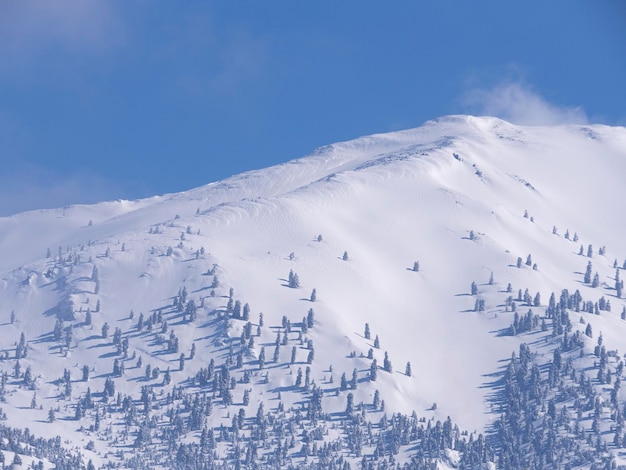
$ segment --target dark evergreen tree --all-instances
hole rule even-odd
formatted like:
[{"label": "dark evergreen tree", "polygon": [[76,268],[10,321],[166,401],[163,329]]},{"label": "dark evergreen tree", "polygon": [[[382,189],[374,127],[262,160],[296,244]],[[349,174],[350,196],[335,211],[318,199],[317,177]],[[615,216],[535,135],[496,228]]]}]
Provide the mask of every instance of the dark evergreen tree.
[{"label": "dark evergreen tree", "polygon": [[347,399],[346,404],[346,414],[350,415],[353,413],[354,409],[353,399],[353,395],[352,393],[348,393],[346,399]]},{"label": "dark evergreen tree", "polygon": [[245,321],[249,321],[250,311],[250,307],[248,303],[245,303],[243,307],[242,315],[242,319]]},{"label": "dark evergreen tree", "polygon": [[538,291],[535,296],[533,301],[533,305],[536,307],[539,307],[541,304],[541,299],[540,294]]},{"label": "dark evergreen tree", "polygon": [[306,320],[306,324],[308,328],[313,328],[314,324],[314,312],[312,308],[311,307],[308,311],[307,317]]},{"label": "dark evergreen tree", "polygon": [[387,372],[391,373],[392,371],[392,367],[391,362],[388,357],[388,353],[389,352],[385,351],[385,355],[383,365],[383,369]]},{"label": "dark evergreen tree", "polygon": [[596,272],[594,275],[591,285],[592,288],[596,288],[598,287],[600,283],[599,278],[599,274]]},{"label": "dark evergreen tree", "polygon": [[119,359],[115,358],[117,359],[114,360],[113,371],[112,375],[117,377],[121,376],[120,363]]},{"label": "dark evergreen tree", "polygon": [[163,385],[169,385],[171,382],[171,375],[169,367],[168,367],[163,377]]},{"label": "dark evergreen tree", "polygon": [[296,288],[300,287],[300,283],[298,275],[291,270],[290,271],[288,279],[288,286],[291,288]]},{"label": "dark evergreen tree", "polygon": [[373,359],[371,364],[370,366],[370,370],[369,377],[371,381],[376,381],[377,377],[377,370],[378,368],[376,359]]}]

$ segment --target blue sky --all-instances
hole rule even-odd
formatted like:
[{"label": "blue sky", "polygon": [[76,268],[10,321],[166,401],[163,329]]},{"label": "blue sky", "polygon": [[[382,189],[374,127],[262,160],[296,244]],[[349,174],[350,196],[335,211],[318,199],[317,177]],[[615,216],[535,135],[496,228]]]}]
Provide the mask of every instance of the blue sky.
[{"label": "blue sky", "polygon": [[258,1],[182,1],[3,0],[0,4],[0,216],[31,209],[111,199],[131,199],[193,188],[244,171],[260,168],[306,155],[316,147],[368,134],[414,127],[440,115],[464,113],[496,115],[519,123],[595,122],[626,125],[626,3],[619,0],[594,2],[569,0],[511,2],[483,1]]}]

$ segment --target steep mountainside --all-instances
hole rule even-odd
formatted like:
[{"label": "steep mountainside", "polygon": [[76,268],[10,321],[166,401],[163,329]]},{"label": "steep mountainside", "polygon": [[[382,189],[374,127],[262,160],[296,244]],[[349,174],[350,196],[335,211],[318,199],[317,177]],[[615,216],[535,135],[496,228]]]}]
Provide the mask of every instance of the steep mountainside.
[{"label": "steep mountainside", "polygon": [[[307,157],[184,192],[137,201],[121,201],[25,213],[0,219],[0,334],[2,389],[6,459],[33,454],[71,469],[79,458],[98,466],[205,468],[221,465],[255,467],[379,468],[397,463],[413,466],[527,468],[622,463],[622,417],[626,396],[619,388],[626,331],[620,274],[626,258],[625,222],[620,213],[626,190],[626,128],[600,126],[521,127],[493,118],[454,116],[434,120],[416,129],[361,138],[321,148]],[[51,444],[27,447],[30,437],[6,437],[24,427],[42,438],[61,436],[62,453]]]}]

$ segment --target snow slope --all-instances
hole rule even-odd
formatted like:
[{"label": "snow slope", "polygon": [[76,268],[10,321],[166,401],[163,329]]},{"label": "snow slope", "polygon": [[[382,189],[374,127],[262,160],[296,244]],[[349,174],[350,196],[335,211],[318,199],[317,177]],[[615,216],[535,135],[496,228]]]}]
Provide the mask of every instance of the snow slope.
[{"label": "snow slope", "polygon": [[[23,331],[28,344],[28,356],[21,361],[22,369],[30,365],[38,379],[37,399],[42,409],[28,407],[34,392],[21,387],[12,392],[3,407],[13,427],[28,422],[31,430],[46,436],[61,433],[73,446],[84,447],[88,439],[73,420],[45,423],[48,409],[60,405],[58,416],[72,416],[72,400],[60,400],[58,379],[67,368],[75,381],[71,396],[102,390],[116,356],[114,345],[99,336],[102,324],[120,328],[143,367],[127,358],[124,377],[115,380],[116,391],[138,396],[146,364],[172,370],[172,387],[193,375],[213,357],[218,364],[225,361],[230,343],[241,336],[245,321],[231,320],[225,325],[214,320],[226,307],[231,286],[236,300],[249,304],[255,330],[261,311],[265,320],[261,336],[244,358],[255,371],[253,404],[268,400],[292,386],[297,367],[305,368],[308,351],[292,332],[277,364],[270,364],[276,334],[285,315],[295,326],[313,307],[316,324],[304,336],[314,342],[315,358],[310,366],[312,379],[327,390],[328,409],[344,411],[345,393],[332,394],[344,372],[349,379],[356,367],[359,381],[354,401],[370,403],[378,388],[388,409],[442,419],[449,416],[465,430],[483,432],[500,412],[494,407],[492,377],[523,341],[550,353],[549,332],[512,336],[506,334],[514,316],[505,306],[507,297],[527,288],[534,298],[539,291],[542,316],[551,293],[579,289],[584,299],[596,301],[602,294],[611,300],[612,312],[586,317],[573,328],[584,329],[589,321],[610,348],[626,352],[626,325],[619,316],[625,302],[615,297],[613,263],[622,266],[626,252],[621,204],[626,194],[626,128],[601,126],[522,127],[489,117],[451,116],[426,123],[417,129],[365,137],[321,148],[309,156],[263,170],[250,172],[182,193],[135,201],[120,201],[25,213],[0,219],[0,347],[10,356],[0,366],[12,375],[15,345]],[[178,372],[179,353],[171,353],[136,327],[137,317],[159,311],[167,315],[186,356],[194,342],[197,356]],[[198,319],[189,323],[170,307],[183,286],[199,308]],[[368,380],[371,361],[365,357],[378,334],[381,346],[372,353],[381,366],[386,351],[393,365],[393,373],[380,370],[375,383]],[[59,315],[71,317],[72,337],[68,351],[50,337]],[[583,274],[590,259],[602,282],[598,289],[583,283]],[[104,463],[108,442],[98,440],[95,452],[83,451],[95,461]],[[211,418],[214,424],[230,424],[228,406]],[[265,343],[267,367],[257,373],[256,359]],[[290,269],[299,276],[300,288],[286,286]],[[84,364],[92,368],[90,382],[79,381]],[[593,258],[578,255],[580,246],[593,245]],[[288,365],[292,344],[297,344],[297,364]],[[220,284],[211,297],[213,265]],[[93,325],[84,325],[87,307],[93,312]],[[474,311],[476,298],[485,301],[485,311]],[[373,337],[364,339],[365,322],[369,324]],[[471,282],[477,283],[478,295],[470,295]],[[91,275],[97,266],[98,289]],[[403,374],[410,360],[412,377]],[[308,300],[315,287],[318,300]],[[419,260],[419,273],[411,270]]]}]

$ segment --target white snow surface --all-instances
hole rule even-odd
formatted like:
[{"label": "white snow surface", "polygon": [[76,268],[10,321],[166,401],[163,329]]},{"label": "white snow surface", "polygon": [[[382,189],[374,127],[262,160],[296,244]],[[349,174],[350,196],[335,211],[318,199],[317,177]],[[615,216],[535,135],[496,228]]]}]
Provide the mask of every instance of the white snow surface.
[{"label": "white snow surface", "polygon": [[[266,342],[269,384],[254,383],[259,395],[269,400],[282,387],[292,386],[297,367],[304,368],[307,351],[298,349],[298,365],[270,367],[274,336],[284,314],[295,324],[313,307],[316,325],[306,334],[315,344],[312,379],[327,387],[331,371],[335,388],[343,371],[349,379],[355,367],[361,381],[354,402],[371,402],[375,389],[379,389],[388,409],[443,419],[449,416],[464,429],[481,432],[499,415],[490,402],[492,377],[523,341],[540,350],[548,334],[503,336],[514,315],[504,311],[505,298],[527,288],[533,296],[540,291],[542,314],[551,292],[579,289],[585,299],[611,298],[612,313],[587,317],[596,332],[602,331],[608,348],[626,351],[626,323],[619,318],[624,302],[612,293],[615,258],[620,268],[626,255],[626,227],[621,206],[626,195],[626,128],[599,125],[539,127],[517,126],[492,117],[450,116],[431,121],[416,129],[365,137],[324,147],[303,158],[265,169],[249,172],[182,193],[134,201],[117,201],[28,212],[0,219],[0,347],[11,356],[22,331],[30,347],[21,369],[30,365],[38,380],[37,398],[43,409],[28,409],[33,392],[24,390],[11,394],[2,406],[11,425],[24,426],[43,436],[59,434],[81,448],[87,441],[73,420],[45,423],[48,409],[76,402],[59,400],[56,381],[68,368],[75,382],[72,396],[101,391],[114,359],[110,343],[99,339],[103,322],[128,334],[131,349],[147,364],[172,369],[173,387],[215,358],[218,364],[224,361],[223,340],[240,337],[244,322],[232,320],[225,332],[212,330],[209,313],[226,305],[229,287],[234,287],[234,298],[250,305],[254,328],[262,311],[266,341],[255,344],[255,355]],[[160,354],[132,330],[139,316],[168,306],[183,286],[198,305],[206,298],[195,322],[175,326],[184,353],[196,342],[197,357],[178,372],[178,354]],[[76,318],[70,351],[62,354],[50,337],[56,321],[58,303],[70,299]],[[377,382],[366,381],[371,361],[364,357],[378,334],[381,347],[373,352],[380,366],[387,351],[394,367],[391,374],[379,370]],[[124,380],[116,379],[117,391],[138,395],[144,370],[127,361]],[[595,290],[581,282],[588,258],[577,254],[581,245],[594,247],[593,267],[604,284]],[[87,307],[93,311],[98,300],[102,305],[91,326],[82,325]],[[285,285],[290,269],[299,275],[300,287],[294,290]],[[209,297],[213,263],[220,281],[215,297]],[[518,256],[525,260],[530,253],[537,268],[515,266]],[[78,382],[84,364],[94,369],[89,382]],[[346,400],[342,394],[328,405],[342,411]],[[95,264],[101,285],[98,293],[90,279]],[[485,300],[486,311],[473,312],[476,296]],[[80,254],[80,263],[61,263],[60,257]],[[4,360],[0,366],[11,373],[15,360]],[[478,285],[479,296],[469,295],[472,280]],[[281,349],[281,360],[288,361],[290,346]],[[412,364],[412,377],[403,374],[407,360]],[[372,339],[363,338],[365,323],[369,323]],[[411,271],[414,261],[419,261],[420,272]],[[317,302],[307,300],[315,287]],[[227,411],[219,411],[214,419],[224,419]],[[510,282],[514,293],[504,292]],[[8,321],[13,310],[17,321]]]}]

